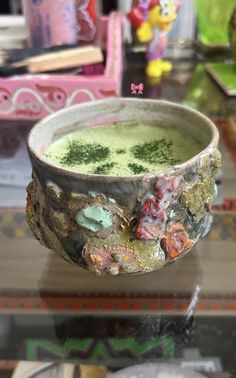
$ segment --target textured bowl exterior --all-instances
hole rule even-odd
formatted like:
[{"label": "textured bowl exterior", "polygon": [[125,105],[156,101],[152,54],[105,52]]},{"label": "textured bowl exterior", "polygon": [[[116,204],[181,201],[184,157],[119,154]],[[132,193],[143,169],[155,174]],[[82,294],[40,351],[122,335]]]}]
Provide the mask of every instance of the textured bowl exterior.
[{"label": "textured bowl exterior", "polygon": [[[113,99],[78,105],[59,112],[38,123],[31,131],[28,141],[28,148],[33,168],[32,182],[28,185],[27,212],[27,220],[35,236],[42,244],[58,253],[65,259],[99,275],[149,272],[159,269],[183,256],[202,238],[209,232],[212,220],[211,206],[215,195],[215,181],[222,160],[218,149],[218,132],[212,122],[199,113],[179,105],[161,101],[125,99]],[[83,127],[91,127],[113,122],[153,122],[173,125],[177,124],[205,143],[205,149],[188,161],[164,171],[149,174],[128,176],[110,176],[83,174],[64,169],[49,163],[43,156],[44,151],[53,141],[83,125]]]}]

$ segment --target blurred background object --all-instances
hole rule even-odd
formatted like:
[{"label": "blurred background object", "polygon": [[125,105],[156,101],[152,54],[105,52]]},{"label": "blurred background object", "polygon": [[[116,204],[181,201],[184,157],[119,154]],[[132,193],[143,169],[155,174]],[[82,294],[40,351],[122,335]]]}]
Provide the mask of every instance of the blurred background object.
[{"label": "blurred background object", "polygon": [[78,31],[76,15],[76,7],[75,0],[68,0],[54,1],[56,0],[39,1],[23,0],[24,13],[26,18],[30,33],[30,43],[32,47],[47,47],[56,45],[75,44],[77,40],[77,35]]},{"label": "blurred background object", "polygon": [[145,44],[147,49],[146,56],[147,63],[145,71],[147,76],[151,78],[159,78],[171,72],[173,66],[170,61],[165,60],[169,37],[169,32],[171,31],[173,23],[177,17],[180,7],[180,3],[176,0],[172,0],[160,2],[151,2],[140,0],[135,2],[127,16],[134,31],[135,39],[140,43]]},{"label": "blurred background object", "polygon": [[76,366],[72,364],[53,363],[25,362],[21,361],[17,365],[13,374],[12,378],[77,378],[80,376],[76,372]]},{"label": "blurred background object", "polygon": [[12,48],[22,48],[26,46],[28,37],[28,31],[27,29],[25,20],[23,16],[19,15],[10,16],[8,15],[1,15],[0,13],[0,49],[3,48],[11,49]]},{"label": "blurred background object", "polygon": [[127,16],[134,31],[135,38],[138,42],[146,45],[146,57],[147,63],[145,71],[147,76],[151,78],[159,78],[166,74],[170,73],[173,67],[172,62],[164,60],[168,44],[168,39],[169,33],[172,28],[173,23],[177,17],[180,7],[180,3],[176,0],[172,0],[160,2],[151,2],[140,0],[135,2]]},{"label": "blurred background object", "polygon": [[22,12],[22,1],[20,0],[10,0],[10,8],[11,14],[21,14]]},{"label": "blurred background object", "polygon": [[234,7],[232,13],[228,15],[227,22],[228,27],[227,28],[226,38],[228,39],[229,50],[231,51],[231,55],[228,59],[225,55],[225,59],[221,59],[221,61],[215,62],[211,62],[206,64],[206,70],[223,90],[227,96],[236,96],[236,7]]},{"label": "blurred background object", "polygon": [[97,14],[99,13],[99,9],[98,4],[95,0],[76,0],[76,10],[77,14],[78,30],[78,40],[81,41],[90,42],[94,41],[96,35],[97,27]]},{"label": "blurred background object", "polygon": [[[230,20],[229,25],[228,32],[229,30],[229,38],[232,54],[234,60],[236,65],[236,6],[233,10]],[[236,71],[236,68],[235,69]]]},{"label": "blurred background object", "polygon": [[232,11],[235,6],[235,0],[228,0],[223,2],[222,0],[195,0],[196,4],[197,16],[197,21],[198,39],[202,44],[210,47],[225,46],[229,45],[228,38],[228,24]]},{"label": "blurred background object", "polygon": [[9,1],[4,1],[6,0],[0,2],[0,14],[9,14],[10,12],[10,6]]},{"label": "blurred background object", "polygon": [[102,0],[102,10],[103,14],[108,14],[113,11],[117,10],[118,6],[118,0],[112,0],[106,1],[108,0]]},{"label": "blurred background object", "polygon": [[[170,31],[169,38],[169,47],[167,51],[167,57],[176,59],[183,58],[190,58],[193,54],[193,43],[195,38],[196,30],[196,20],[195,7],[194,0],[182,0],[177,19],[174,21],[172,30]],[[129,12],[132,6],[133,2],[132,0],[122,1],[124,0],[118,0],[118,10],[126,15]],[[131,28],[129,22],[125,22],[125,40],[128,44],[132,43],[132,35]],[[140,47],[141,51],[145,49],[144,45],[143,47]]]},{"label": "blurred background object", "polygon": [[[123,14],[127,14],[130,10],[132,6],[132,1],[134,0],[125,0],[127,1],[122,0],[118,0],[118,7],[119,11],[123,13]],[[132,36],[130,22],[129,24],[128,20],[124,20],[125,24],[124,38],[125,42],[130,43],[132,42]]]},{"label": "blurred background object", "polygon": [[196,16],[194,2],[193,0],[181,0],[181,5],[177,19],[173,22],[173,28],[169,36],[169,48],[167,53],[168,57],[176,59],[191,58],[194,52],[193,49],[194,48],[193,44],[195,39],[196,31]]}]

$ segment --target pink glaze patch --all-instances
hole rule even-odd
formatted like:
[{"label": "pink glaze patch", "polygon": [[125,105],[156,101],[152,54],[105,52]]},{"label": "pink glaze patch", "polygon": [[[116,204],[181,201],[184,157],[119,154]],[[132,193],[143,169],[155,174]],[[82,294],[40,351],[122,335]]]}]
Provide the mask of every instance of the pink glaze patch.
[{"label": "pink glaze patch", "polygon": [[41,145],[39,150],[39,154],[42,155],[43,155],[46,149],[46,146],[45,145]]},{"label": "pink glaze patch", "polygon": [[92,246],[90,247],[85,247],[84,252],[84,258],[90,270],[94,271],[96,274],[100,275],[105,273],[109,273],[113,275],[116,275],[120,273],[132,273],[140,271],[139,265],[135,258],[134,251],[131,249],[121,246],[111,247],[106,249],[100,247]]},{"label": "pink glaze patch", "polygon": [[178,188],[180,184],[180,179],[171,175],[170,177],[162,177],[158,179],[154,186],[154,193],[149,195],[145,200],[140,210],[140,217],[138,221],[135,233],[136,238],[146,240],[158,240],[162,236],[164,231],[167,218],[167,210],[171,204],[172,198]]},{"label": "pink glaze patch", "polygon": [[96,127],[100,125],[102,127],[107,124],[118,123],[120,122],[120,118],[119,115],[111,115],[113,116],[108,116],[96,117],[96,118],[91,120],[87,123],[89,126],[93,126]]}]

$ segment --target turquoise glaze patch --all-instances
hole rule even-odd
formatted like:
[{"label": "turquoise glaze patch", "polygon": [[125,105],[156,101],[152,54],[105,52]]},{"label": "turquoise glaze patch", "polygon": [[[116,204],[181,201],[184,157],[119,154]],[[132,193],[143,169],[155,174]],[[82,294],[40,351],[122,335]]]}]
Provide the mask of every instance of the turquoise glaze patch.
[{"label": "turquoise glaze patch", "polygon": [[103,207],[99,206],[92,206],[81,210],[77,213],[75,219],[77,224],[95,233],[100,232],[112,226],[112,221],[111,216],[109,212],[103,209]]}]

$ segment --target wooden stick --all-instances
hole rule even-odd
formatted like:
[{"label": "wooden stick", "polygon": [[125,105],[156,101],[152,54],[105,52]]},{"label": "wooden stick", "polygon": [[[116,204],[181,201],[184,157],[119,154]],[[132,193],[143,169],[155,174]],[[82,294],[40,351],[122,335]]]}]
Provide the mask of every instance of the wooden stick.
[{"label": "wooden stick", "polygon": [[107,376],[108,371],[106,367],[104,366],[83,365],[82,365],[80,365],[80,378],[95,378],[93,377],[100,378],[106,378]]},{"label": "wooden stick", "polygon": [[18,62],[12,65],[14,67],[22,67],[27,66],[28,71],[31,73],[37,73],[50,71],[54,71],[62,69],[69,68],[91,64],[100,63],[103,61],[103,57],[102,52],[100,48],[95,46],[85,46],[81,47],[65,50],[67,51],[62,51],[44,54],[40,56],[36,56],[20,62]]}]

